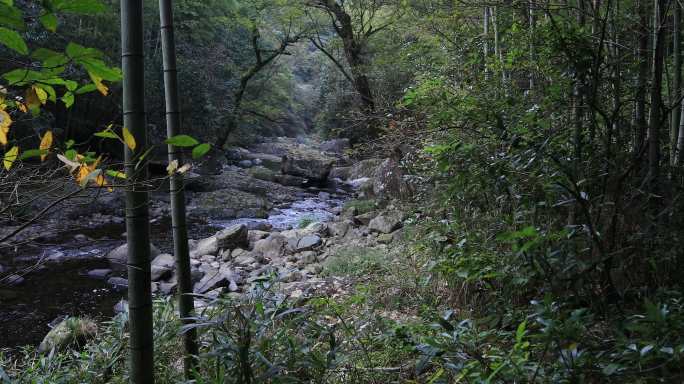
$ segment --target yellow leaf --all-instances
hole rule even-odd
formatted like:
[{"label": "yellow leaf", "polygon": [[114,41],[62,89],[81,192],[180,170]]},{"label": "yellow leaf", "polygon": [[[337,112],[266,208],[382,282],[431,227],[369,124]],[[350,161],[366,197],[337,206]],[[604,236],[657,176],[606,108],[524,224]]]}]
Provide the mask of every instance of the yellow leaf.
[{"label": "yellow leaf", "polygon": [[9,132],[9,127],[0,126],[0,144],[5,145],[8,143],[7,133]]},{"label": "yellow leaf", "polygon": [[178,160],[172,160],[174,161],[170,162],[166,169],[169,176],[170,175],[171,175],[177,170],[178,166]]},{"label": "yellow leaf", "polygon": [[76,181],[78,184],[82,184],[85,179],[87,178],[91,171],[90,170],[87,165],[81,165],[76,173],[75,177]]},{"label": "yellow leaf", "polygon": [[125,127],[123,129],[123,137],[124,141],[127,146],[131,151],[135,150],[136,146],[136,142],[134,137],[129,130]]},{"label": "yellow leaf", "polygon": [[19,149],[16,145],[9,150],[5,153],[3,160],[4,166],[6,170],[10,170],[18,156],[19,150]]},{"label": "yellow leaf", "polygon": [[[41,151],[50,149],[52,145],[53,139],[53,135],[51,131],[47,131],[44,135],[41,140],[40,146],[39,148]],[[47,153],[43,153],[42,155],[41,153],[41,161],[44,161],[47,156]]]},{"label": "yellow leaf", "polygon": [[26,103],[29,109],[33,109],[38,107],[42,104],[36,92],[36,88],[35,87],[31,87],[26,90],[26,96],[25,94],[26,102]]},{"label": "yellow leaf", "polygon": [[17,105],[20,111],[24,112],[22,113],[27,113],[28,111],[28,110],[27,106],[23,103],[17,102]]},{"label": "yellow leaf", "polygon": [[101,81],[103,80],[101,77],[90,74],[90,76],[92,81],[95,85],[97,89],[103,96],[107,96],[109,90],[107,86]]},{"label": "yellow leaf", "polygon": [[47,92],[43,89],[38,87],[33,87],[34,89],[34,91],[40,102],[40,103],[44,105],[47,102],[48,96]]}]

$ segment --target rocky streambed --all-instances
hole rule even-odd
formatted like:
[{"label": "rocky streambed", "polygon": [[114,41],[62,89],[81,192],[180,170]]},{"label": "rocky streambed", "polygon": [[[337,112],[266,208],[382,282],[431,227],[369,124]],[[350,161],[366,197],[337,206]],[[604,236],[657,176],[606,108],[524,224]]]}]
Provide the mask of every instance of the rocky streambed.
[{"label": "rocky streambed", "polygon": [[[295,297],[343,289],[340,279],[319,277],[325,260],[340,249],[355,246],[383,247],[399,235],[404,216],[390,206],[382,212],[359,212],[354,209],[343,210],[344,203],[362,190],[364,195],[392,190],[397,174],[385,172],[379,159],[350,166],[339,150],[329,151],[290,139],[279,138],[269,143],[263,143],[253,151],[242,149],[228,152],[227,159],[209,174],[188,175],[187,193],[192,273],[195,293],[207,296],[205,300],[198,299],[198,307],[220,294],[243,295],[265,279],[276,279],[285,293]],[[77,207],[78,212],[60,212],[28,231],[37,234],[28,242],[0,255],[0,347],[15,347],[28,344],[36,345],[55,323],[65,316],[86,316],[104,320],[113,315],[116,304],[125,297],[127,284],[125,273],[125,229],[121,213],[122,202],[120,196],[110,196],[106,202]],[[176,283],[173,262],[168,200],[168,195],[162,190],[151,194],[152,256],[152,290],[157,296],[175,293]]]}]

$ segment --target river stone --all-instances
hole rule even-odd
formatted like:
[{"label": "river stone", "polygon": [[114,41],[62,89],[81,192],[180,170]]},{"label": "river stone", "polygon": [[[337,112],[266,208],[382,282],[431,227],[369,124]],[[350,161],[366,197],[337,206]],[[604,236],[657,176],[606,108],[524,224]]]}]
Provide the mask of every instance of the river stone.
[{"label": "river stone", "polygon": [[300,252],[309,251],[322,244],[322,240],[319,236],[315,235],[308,235],[301,238],[292,238],[288,241],[288,245],[292,251],[296,253]]},{"label": "river stone", "polygon": [[95,269],[88,271],[87,275],[91,278],[104,280],[105,279],[112,273],[112,269]]},{"label": "river stone", "polygon": [[45,353],[53,350],[61,350],[74,345],[82,345],[86,340],[95,336],[97,332],[97,325],[94,321],[82,318],[73,317],[65,319],[49,331],[40,344],[38,349],[39,353]]},{"label": "river stone", "polygon": [[286,251],[287,239],[283,236],[279,234],[273,233],[268,237],[264,239],[256,241],[253,249],[255,253],[260,253],[263,257],[271,259],[282,258]]},{"label": "river stone", "polygon": [[334,162],[334,160],[314,153],[293,153],[283,156],[281,168],[281,172],[286,175],[301,177],[316,181],[324,181],[326,180]]},{"label": "river stone", "polygon": [[218,269],[212,268],[207,266],[203,266],[205,274],[203,278],[193,287],[193,292],[200,294],[203,294],[213,289],[230,285],[230,281],[238,283],[240,276],[236,273],[227,265],[223,265]]},{"label": "river stone", "polygon": [[370,221],[368,227],[370,231],[374,232],[378,232],[387,234],[393,232],[401,227],[404,216],[401,212],[397,211],[385,211]]},{"label": "river stone", "polygon": [[308,180],[306,178],[302,177],[284,174],[275,174],[275,180],[284,186],[300,187],[306,184]]},{"label": "river stone", "polygon": [[169,254],[159,254],[151,263],[151,281],[157,281],[169,275],[174,271],[175,261],[173,256]]},{"label": "river stone", "polygon": [[128,287],[128,280],[124,278],[120,277],[110,277],[107,281],[108,284],[116,291],[122,291],[127,289]]},{"label": "river stone", "polygon": [[238,162],[238,166],[242,167],[243,168],[249,168],[253,166],[253,162],[250,160],[242,160]]},{"label": "river stone", "polygon": [[270,233],[266,231],[260,230],[255,230],[257,229],[253,230],[249,230],[248,235],[248,239],[249,243],[253,243],[257,241],[265,238],[269,236]]},{"label": "river stone", "polygon": [[232,249],[241,246],[246,246],[249,244],[248,239],[248,232],[247,227],[243,224],[239,224],[220,231],[210,237],[199,240],[192,249],[191,247],[190,256],[194,258],[200,257],[206,255],[216,255],[220,249]]},{"label": "river stone", "polygon": [[345,221],[336,222],[332,223],[329,223],[328,226],[329,231],[332,236],[343,237],[346,235],[349,230],[351,226],[351,224],[349,221],[345,220]]},{"label": "river stone", "polygon": [[375,212],[368,212],[363,214],[355,216],[354,215],[354,220],[358,223],[362,224],[363,225],[369,225],[370,222],[376,217],[377,213]]},{"label": "river stone", "polygon": [[[128,244],[122,244],[122,245],[110,251],[105,257],[114,265],[122,266],[126,266],[128,258],[127,251]],[[150,243],[150,257],[154,258],[161,253],[158,248],[154,245]]]},{"label": "river stone", "polygon": [[339,179],[344,180],[350,179],[349,178],[351,171],[351,167],[333,167],[330,172],[329,177],[328,175],[329,180]]},{"label": "river stone", "polygon": [[304,251],[299,254],[299,259],[300,263],[305,265],[313,263],[317,261],[316,254],[316,252],[312,251]]}]

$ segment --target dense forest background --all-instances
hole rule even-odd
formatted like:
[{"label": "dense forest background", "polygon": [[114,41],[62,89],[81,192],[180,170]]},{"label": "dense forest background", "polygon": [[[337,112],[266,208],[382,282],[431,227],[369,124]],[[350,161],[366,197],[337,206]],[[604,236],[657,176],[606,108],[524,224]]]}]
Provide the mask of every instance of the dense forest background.
[{"label": "dense forest background", "polygon": [[[180,104],[184,132],[213,146],[209,159],[223,158],[236,147],[248,147],[278,136],[350,139],[352,146],[344,155],[349,164],[372,158],[388,160],[372,164],[371,181],[341,214],[357,226],[369,226],[369,215],[400,211],[404,237],[381,250],[350,247],[325,267],[325,275],[346,277],[347,294],[332,299],[323,293],[307,300],[272,298],[245,303],[221,302],[217,320],[205,331],[198,371],[210,382],[465,382],[469,383],[558,382],[677,382],[682,380],[684,313],[681,282],[684,276],[683,209],[684,94],[682,90],[682,4],[675,0],[452,1],[448,0],[280,0],[174,1]],[[20,112],[26,83],[13,88],[11,78],[2,74],[5,98],[20,101],[6,106],[14,121],[4,153],[15,143],[36,148],[47,130],[54,132],[56,154],[67,145],[120,157],[121,147],[92,134],[122,120],[120,84],[115,72],[103,93],[90,72],[68,62],[61,73],[86,87],[72,104],[57,100],[45,103],[40,114]],[[32,1],[0,1],[23,10],[26,28],[20,32],[32,54],[23,55],[0,43],[0,73],[46,66],[35,48],[52,47],[60,52],[71,41],[101,50],[106,65],[119,66],[119,1],[105,1],[101,12],[59,14],[57,32],[45,31],[44,8]],[[149,141],[159,143],[165,140],[164,78],[156,2],[144,2],[145,98]],[[91,348],[99,352],[47,370],[29,356],[9,371],[102,380],[125,377],[125,364],[108,350],[125,326],[115,322]],[[170,381],[182,375],[170,362],[178,361],[177,328],[161,328],[157,373]],[[0,187],[8,224],[25,214],[25,205],[5,203],[14,198],[15,175],[5,166]],[[155,323],[171,322],[174,314],[169,302],[157,304]],[[110,369],[104,377],[93,373],[104,364]],[[62,166],[51,157],[42,168]],[[379,189],[373,180],[387,180]]]}]

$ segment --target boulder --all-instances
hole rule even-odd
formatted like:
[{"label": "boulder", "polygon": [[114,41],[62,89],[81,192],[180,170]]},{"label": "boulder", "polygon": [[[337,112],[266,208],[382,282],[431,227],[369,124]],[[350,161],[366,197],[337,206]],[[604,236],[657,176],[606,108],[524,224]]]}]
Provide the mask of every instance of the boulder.
[{"label": "boulder", "polygon": [[124,278],[120,277],[110,277],[107,281],[108,284],[116,291],[122,291],[127,289],[128,287],[128,280]]},{"label": "boulder", "polygon": [[388,234],[402,227],[403,223],[404,215],[400,212],[395,210],[393,211],[386,211],[382,213],[370,221],[368,227],[371,232],[375,232],[384,233]]},{"label": "boulder", "polygon": [[329,158],[310,154],[297,153],[293,153],[288,155],[283,156],[281,171],[283,174],[306,178],[313,181],[321,182],[326,180],[333,166],[334,160]]},{"label": "boulder", "polygon": [[206,266],[202,268],[205,273],[201,280],[194,285],[193,292],[200,294],[203,294],[211,290],[222,287],[229,286],[232,282],[237,284],[240,279],[239,275],[231,269],[229,265],[225,264],[218,269]]},{"label": "boulder", "polygon": [[338,179],[345,180],[349,179],[349,178],[351,171],[351,167],[333,167],[330,172],[329,176],[327,177],[331,180]]},{"label": "boulder", "polygon": [[254,229],[256,230],[249,230],[248,235],[248,240],[250,244],[262,239],[268,237],[270,233],[266,231],[258,230]]},{"label": "boulder", "polygon": [[243,168],[250,168],[254,165],[252,161],[253,160],[242,160],[238,162],[238,166],[242,167]]},{"label": "boulder", "polygon": [[320,151],[327,152],[337,154],[344,154],[345,151],[351,148],[350,140],[346,138],[340,138],[338,139],[334,139],[322,142],[319,147]]},{"label": "boulder", "polygon": [[285,255],[287,242],[287,238],[277,233],[273,233],[268,237],[264,239],[258,241],[254,243],[253,251],[256,253],[260,253],[264,258],[274,259],[281,258]]},{"label": "boulder", "polygon": [[373,178],[372,187],[372,195],[380,198],[391,199],[408,199],[413,193],[413,187],[405,180],[403,171],[396,160],[388,158],[383,161],[378,167]]},{"label": "boulder", "polygon": [[87,275],[91,278],[104,280],[105,279],[112,273],[112,269],[95,269],[88,271]]},{"label": "boulder", "polygon": [[262,180],[267,181],[274,181],[276,177],[276,173],[272,170],[262,166],[256,166],[247,170],[247,172],[251,177]]},{"label": "boulder", "polygon": [[[202,218],[211,217],[217,220],[224,220],[238,218],[266,218],[272,206],[264,194],[258,191],[258,194],[247,192],[232,188],[224,188],[200,194],[198,194],[192,199],[188,205],[188,214],[192,217]],[[254,180],[252,178],[242,177],[247,180]]]},{"label": "boulder", "polygon": [[310,251],[322,244],[322,239],[317,235],[309,235],[299,238],[290,238],[288,241],[288,247],[295,253]]},{"label": "boulder", "polygon": [[190,254],[191,257],[196,258],[206,255],[216,255],[220,249],[233,249],[242,246],[248,246],[249,244],[247,226],[243,224],[238,224],[225,229],[218,232],[212,236],[198,241],[191,247]]},{"label": "boulder", "polygon": [[374,177],[378,167],[383,163],[384,159],[378,159],[374,158],[360,161],[351,166],[351,168],[349,171],[349,179],[354,180],[364,178],[370,178]]},{"label": "boulder", "polygon": [[116,305],[115,303],[114,309],[113,307],[115,313],[124,313],[128,312],[129,307],[128,305],[128,301],[124,299],[121,299]]},{"label": "boulder", "polygon": [[240,147],[230,147],[225,150],[225,155],[227,160],[234,161],[239,161],[247,158],[250,153],[250,151],[244,148]]},{"label": "boulder", "polygon": [[[122,245],[110,251],[106,256],[106,257],[112,265],[121,267],[125,267],[127,263],[128,258],[127,249],[127,244],[122,244]],[[161,253],[155,245],[151,244],[150,247],[150,257],[154,258]]]},{"label": "boulder", "polygon": [[306,178],[302,177],[283,174],[276,174],[274,177],[275,181],[283,185],[283,186],[300,187],[306,184],[308,181]]},{"label": "boulder", "polygon": [[169,254],[160,254],[152,260],[151,265],[151,281],[157,281],[166,277],[172,274],[175,266],[175,261],[173,256]]},{"label": "boulder", "polygon": [[352,225],[349,221],[345,220],[345,221],[336,222],[328,224],[329,231],[332,236],[343,237],[346,235]]},{"label": "boulder", "polygon": [[354,221],[363,225],[369,225],[370,222],[376,217],[377,213],[372,211],[363,214],[354,216]]},{"label": "boulder", "polygon": [[75,317],[71,317],[65,319],[51,329],[40,344],[38,349],[39,353],[45,353],[54,350],[62,350],[72,346],[79,346],[89,339],[94,337],[97,332],[97,324],[93,321],[89,319]]}]

